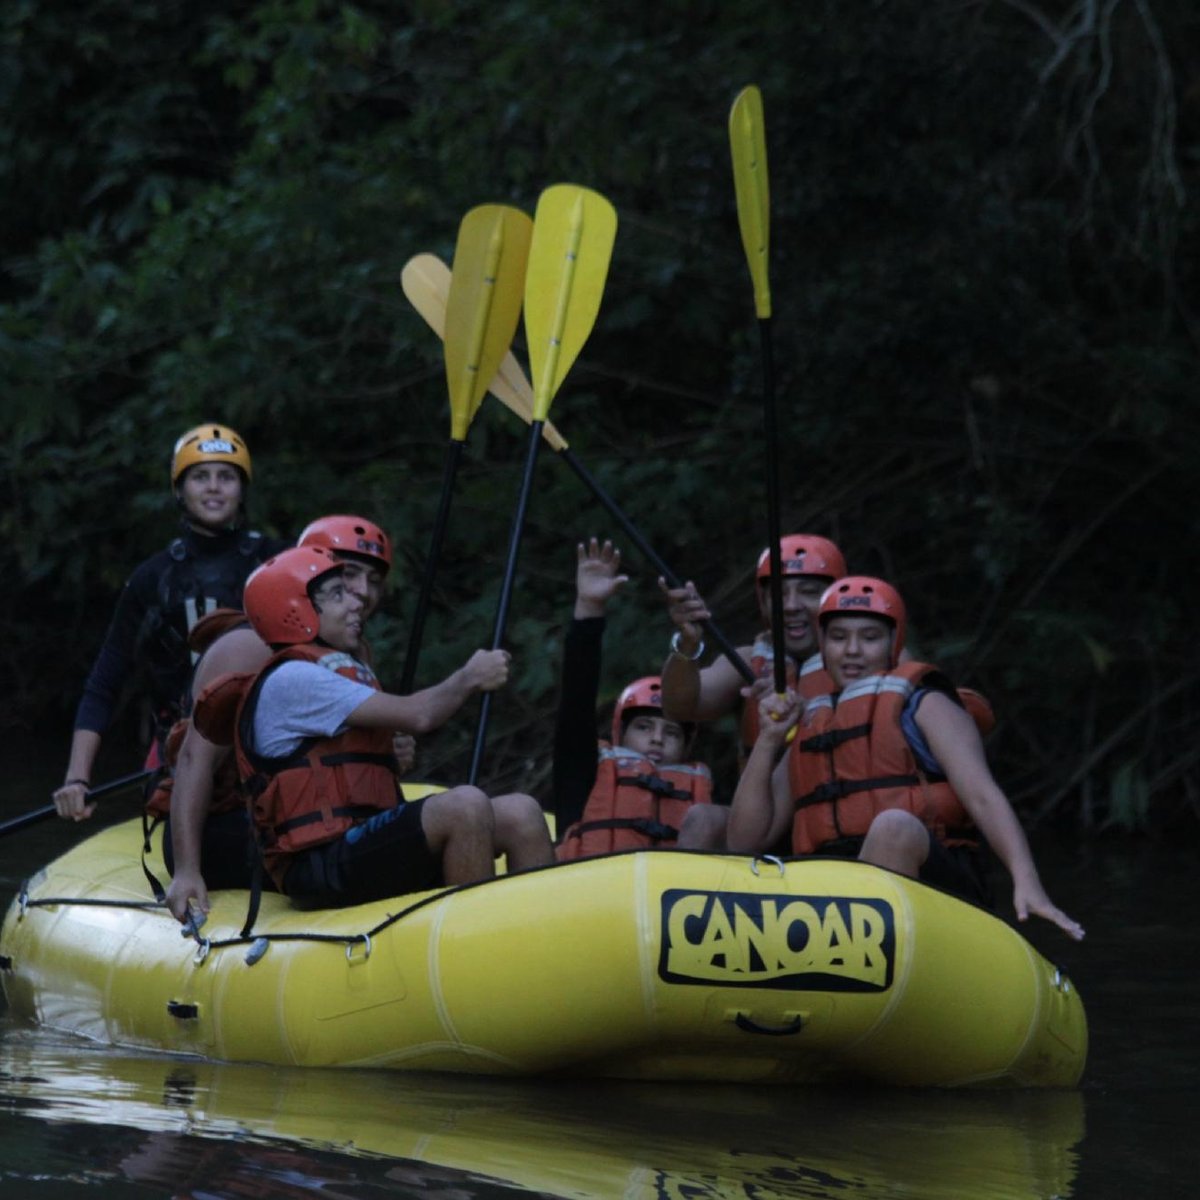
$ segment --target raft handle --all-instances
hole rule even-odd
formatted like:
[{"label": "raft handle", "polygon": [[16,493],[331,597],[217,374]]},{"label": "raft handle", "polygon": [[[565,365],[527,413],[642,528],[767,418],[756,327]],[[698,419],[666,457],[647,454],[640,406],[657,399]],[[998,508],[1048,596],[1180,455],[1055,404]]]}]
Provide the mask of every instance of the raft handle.
[{"label": "raft handle", "polygon": [[[346,944],[346,957],[348,962],[352,964],[356,962],[364,962],[368,960],[372,951],[372,946],[371,939],[369,934],[363,934],[358,938]],[[354,947],[360,941],[364,946],[364,952],[362,958],[356,960],[353,956]]]},{"label": "raft handle", "polygon": [[756,876],[759,874],[758,863],[760,860],[764,862],[771,863],[778,867],[780,876],[784,876],[785,872],[785,866],[781,859],[773,855],[763,855],[761,856],[755,856],[751,861],[751,870]]},{"label": "raft handle", "polygon": [[772,1036],[789,1036],[800,1032],[804,1023],[804,1015],[798,1013],[786,1025],[775,1027],[760,1024],[744,1013],[737,1012],[734,1017],[734,1022],[742,1031]]},{"label": "raft handle", "polygon": [[199,1013],[198,1005],[194,1003],[188,1003],[172,1000],[168,1000],[167,1005],[168,1014],[182,1020],[193,1020],[198,1019]]},{"label": "raft handle", "polygon": [[1052,980],[1052,986],[1065,995],[1070,993],[1071,987],[1070,980],[1062,967],[1056,966]]}]

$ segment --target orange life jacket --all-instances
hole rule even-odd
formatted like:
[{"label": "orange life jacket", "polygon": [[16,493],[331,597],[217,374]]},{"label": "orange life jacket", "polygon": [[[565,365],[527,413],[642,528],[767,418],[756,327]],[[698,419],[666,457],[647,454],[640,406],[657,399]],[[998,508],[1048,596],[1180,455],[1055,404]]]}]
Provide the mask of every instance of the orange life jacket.
[{"label": "orange life jacket", "polygon": [[701,763],[656,765],[633,750],[601,744],[596,780],[580,819],[565,832],[555,853],[560,861],[643,847],[667,847],[675,844],[685,814],[695,804],[712,802],[712,783],[709,769]]},{"label": "orange life jacket", "polygon": [[251,731],[261,686],[269,673],[287,661],[315,662],[345,677],[381,690],[372,672],[352,656],[314,644],[291,646],[275,654],[245,689],[236,717],[235,748],[239,774],[262,847],[265,867],[281,890],[290,855],[337,839],[356,823],[397,806],[399,798],[391,730],[349,729],[335,737],[306,739],[292,755],[269,759],[253,751]]},{"label": "orange life jacket", "polygon": [[806,855],[838,839],[864,836],[876,814],[887,809],[902,808],[914,814],[945,844],[972,842],[973,825],[966,811],[945,779],[922,771],[904,735],[899,719],[907,702],[919,687],[933,688],[954,695],[952,686],[929,664],[906,663],[884,674],[857,680],[838,695],[826,694],[809,701],[788,752],[788,773],[791,793],[797,807],[793,824],[793,853]]},{"label": "orange life jacket", "polygon": [[[788,656],[786,663],[786,685],[797,692],[805,701],[833,691],[833,682],[825,669],[820,653],[814,653],[799,667],[798,680],[795,660]],[[749,664],[757,678],[766,678],[773,673],[774,653],[771,633],[759,633],[753,645]],[[759,699],[752,699],[744,703],[741,724],[743,766],[759,735]]]},{"label": "orange life jacket", "polygon": [[[145,804],[146,813],[154,819],[169,815],[173,786],[173,778],[179,752],[186,734],[191,713],[199,701],[191,695],[191,682],[184,697],[184,713],[170,728],[163,745],[164,770]],[[248,626],[248,620],[242,610],[223,607],[214,610],[200,619],[189,633],[188,643],[194,655],[203,655],[212,644],[229,631]],[[210,815],[234,810],[244,803],[240,792],[237,765],[230,755],[220,765],[214,775],[209,808]],[[232,731],[226,739],[209,739],[226,744],[232,743]]]}]

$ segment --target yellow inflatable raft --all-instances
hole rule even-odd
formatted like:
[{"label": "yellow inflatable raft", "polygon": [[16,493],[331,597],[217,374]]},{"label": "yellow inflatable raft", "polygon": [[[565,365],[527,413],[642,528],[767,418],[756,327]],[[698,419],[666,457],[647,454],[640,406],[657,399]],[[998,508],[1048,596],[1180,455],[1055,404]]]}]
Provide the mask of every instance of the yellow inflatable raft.
[{"label": "yellow inflatable raft", "polygon": [[251,935],[242,938],[246,893],[217,893],[209,920],[195,939],[152,903],[136,854],[141,838],[138,821],[99,832],[31,879],[9,909],[0,937],[0,976],[13,1014],[105,1043],[191,1054],[229,1061],[525,1075],[550,1073],[642,1079],[795,1082],[866,1080],[898,1085],[1072,1086],[1081,1074],[1088,1044],[1083,1006],[1071,981],[1001,920],[919,883],[864,864],[830,860],[776,861],[669,851],[632,852],[564,864],[478,884],[333,911],[302,913],[268,894]]}]

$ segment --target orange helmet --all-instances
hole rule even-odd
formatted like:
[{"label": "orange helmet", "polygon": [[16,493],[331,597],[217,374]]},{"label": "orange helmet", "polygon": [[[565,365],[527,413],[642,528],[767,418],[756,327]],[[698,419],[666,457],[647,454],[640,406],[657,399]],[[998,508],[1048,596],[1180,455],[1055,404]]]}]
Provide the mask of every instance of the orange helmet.
[{"label": "orange helmet", "polygon": [[329,515],[311,522],[303,531],[297,541],[297,546],[320,546],[339,554],[345,554],[368,559],[382,567],[385,574],[391,569],[393,559],[391,544],[385,532],[377,525],[361,517],[344,515]]},{"label": "orange helmet", "polygon": [[892,666],[896,665],[905,642],[906,626],[906,609],[900,594],[888,583],[877,578],[864,576],[848,576],[835,581],[822,595],[818,609],[818,623],[822,628],[833,615],[866,615],[880,617],[891,622],[895,630],[892,648]]},{"label": "orange helmet", "polygon": [[648,676],[636,680],[625,687],[619,696],[614,708],[612,727],[612,745],[616,746],[620,744],[624,721],[635,709],[654,709],[661,715],[662,704],[661,689],[661,679],[657,676]]},{"label": "orange helmet", "polygon": [[247,616],[256,633],[269,645],[302,644],[316,640],[319,627],[319,615],[310,595],[311,586],[329,574],[343,571],[343,566],[327,548],[312,545],[284,550],[261,565],[247,578],[244,590],[243,605]]},{"label": "orange helmet", "polygon": [[[784,575],[812,575],[838,580],[847,574],[844,556],[832,541],[816,535],[802,534],[793,534],[782,537],[780,541],[780,555]],[[761,552],[757,565],[756,577],[759,581],[769,579],[771,572],[769,547]]]},{"label": "orange helmet", "polygon": [[232,428],[214,423],[196,426],[184,433],[176,442],[173,450],[171,466],[171,484],[173,488],[177,486],[182,475],[191,466],[205,462],[218,462],[231,464],[241,470],[247,483],[253,478],[250,454],[243,439]]}]

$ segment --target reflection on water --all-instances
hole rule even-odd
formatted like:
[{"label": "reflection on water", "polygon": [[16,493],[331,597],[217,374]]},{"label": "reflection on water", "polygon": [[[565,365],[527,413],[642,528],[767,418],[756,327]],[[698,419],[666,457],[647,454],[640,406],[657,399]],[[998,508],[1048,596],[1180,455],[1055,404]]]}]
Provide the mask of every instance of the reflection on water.
[{"label": "reflection on water", "polygon": [[[977,1093],[834,1092],[773,1088],[656,1086],[640,1084],[546,1084],[358,1071],[282,1069],[149,1057],[84,1047],[42,1032],[10,1029],[0,1045],[0,1103],[10,1111],[73,1127],[72,1139],[93,1148],[91,1179],[161,1183],[172,1192],[194,1190],[197,1172],[206,1172],[210,1195],[239,1195],[238,1177],[263,1174],[262,1185],[278,1188],[283,1170],[291,1187],[305,1170],[328,1170],[329,1151],[341,1174],[325,1175],[333,1195],[372,1195],[377,1187],[452,1185],[450,1195],[489,1196],[508,1185],[563,1197],[862,1197],[1050,1197],[1070,1194],[1083,1127],[1083,1100],[1077,1092]],[[385,1172],[351,1161],[351,1156],[392,1162]],[[144,1134],[130,1143],[126,1130]]]},{"label": "reflection on water", "polygon": [[[828,1092],[815,1089],[540,1083],[261,1068],[133,1056],[21,1027],[0,1015],[0,1189],[5,1197],[38,1200],[168,1197],[498,1197],[523,1192],[568,1197],[806,1198],[1004,1200],[1070,1196],[1088,1200],[1193,1197],[1200,1172],[1200,1142],[1195,1133],[1200,1025],[1195,997],[1200,880],[1194,847],[1130,842],[1080,850],[1041,843],[1036,849],[1054,898],[1088,927],[1082,947],[1034,924],[1027,932],[1043,954],[1065,965],[1087,1002],[1092,1056],[1078,1092]],[[75,842],[83,831],[53,821],[0,841],[0,903],[6,904],[21,879]],[[45,803],[51,778],[21,768],[19,784],[0,796],[0,819]],[[111,821],[131,815],[132,800],[107,810]]]}]

